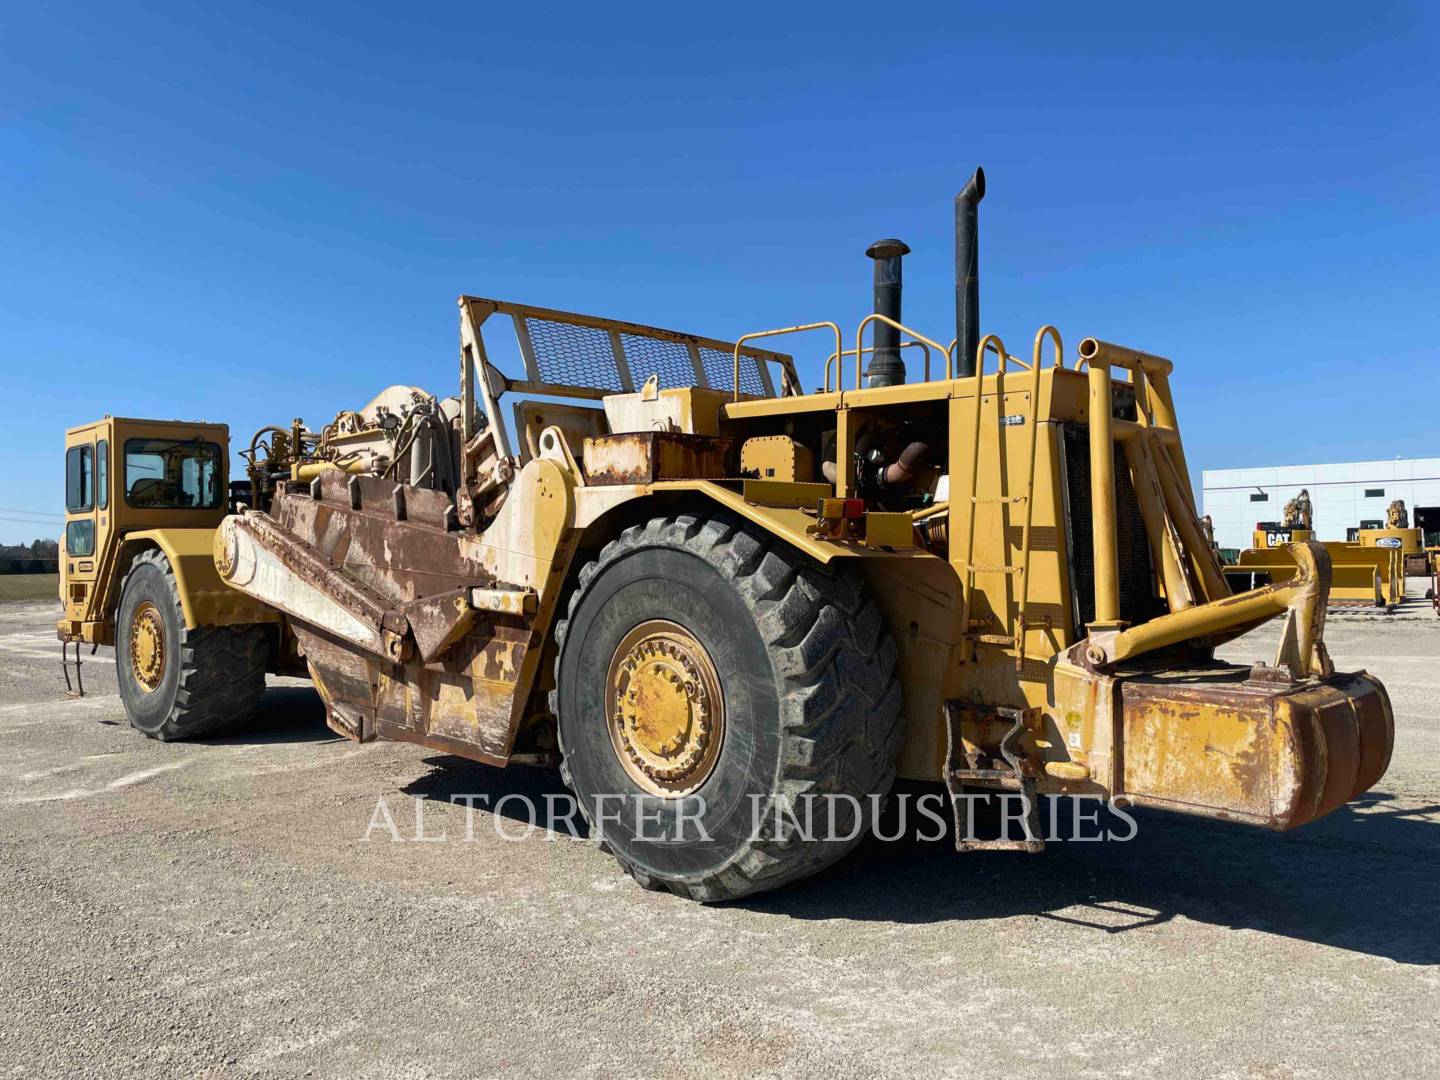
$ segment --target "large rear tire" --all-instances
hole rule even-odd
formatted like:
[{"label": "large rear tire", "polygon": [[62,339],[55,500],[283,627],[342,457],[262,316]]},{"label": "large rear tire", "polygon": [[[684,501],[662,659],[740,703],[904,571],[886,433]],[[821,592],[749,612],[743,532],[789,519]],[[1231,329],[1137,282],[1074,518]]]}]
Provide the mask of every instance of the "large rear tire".
[{"label": "large rear tire", "polygon": [[164,741],[215,734],[250,719],[263,694],[270,643],[268,627],[257,625],[186,628],[174,571],[162,552],[150,548],[137,556],[122,584],[117,621],[116,662],[120,695],[132,726],[150,737]]},{"label": "large rear tire", "polygon": [[701,901],[727,900],[779,887],[809,876],[841,859],[868,832],[893,781],[902,731],[895,647],[854,569],[822,567],[793,548],[728,513],[678,515],[628,529],[581,570],[565,619],[557,624],[556,688],[550,700],[560,733],[562,772],[591,828],[638,883]]}]

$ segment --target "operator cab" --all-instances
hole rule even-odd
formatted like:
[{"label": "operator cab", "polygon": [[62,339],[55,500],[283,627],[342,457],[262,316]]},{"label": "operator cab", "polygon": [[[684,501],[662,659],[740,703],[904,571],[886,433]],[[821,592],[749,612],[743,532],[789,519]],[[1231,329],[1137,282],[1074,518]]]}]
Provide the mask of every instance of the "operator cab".
[{"label": "operator cab", "polygon": [[60,555],[62,617],[56,625],[61,640],[112,645],[114,641],[113,605],[105,600],[120,582],[113,580],[117,552],[128,535],[159,528],[215,528],[226,513],[228,430],[227,425],[108,417],[67,431],[65,446],[65,526]]}]

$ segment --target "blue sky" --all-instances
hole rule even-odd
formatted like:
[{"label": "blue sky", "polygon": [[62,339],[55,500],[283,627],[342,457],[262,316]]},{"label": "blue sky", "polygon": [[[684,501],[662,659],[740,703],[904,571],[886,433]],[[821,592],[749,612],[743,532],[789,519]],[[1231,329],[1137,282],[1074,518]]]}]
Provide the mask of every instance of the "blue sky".
[{"label": "blue sky", "polygon": [[[62,429],[105,414],[226,420],[238,442],[263,423],[326,420],[397,381],[454,392],[457,295],[464,291],[724,336],[821,318],[853,326],[869,306],[868,242],[892,234],[908,241],[906,322],[945,341],[953,335],[951,197],[978,163],[991,182],[982,211],[983,323],[1021,353],[1041,322],[1058,324],[1070,348],[1087,333],[1173,357],[1178,406],[1192,468],[1436,455],[1440,304],[1440,39],[1434,7],[1376,4],[579,5],[88,5],[10,5],[0,37],[0,253],[0,542],[58,533]],[[815,383],[819,363],[796,349]]]}]

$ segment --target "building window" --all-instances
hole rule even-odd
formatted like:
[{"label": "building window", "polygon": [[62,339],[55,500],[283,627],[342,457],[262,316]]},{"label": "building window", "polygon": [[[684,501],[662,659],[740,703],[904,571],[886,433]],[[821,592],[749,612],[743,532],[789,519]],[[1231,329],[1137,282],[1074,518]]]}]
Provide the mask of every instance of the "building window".
[{"label": "building window", "polygon": [[1268,502],[1268,493],[1260,492],[1258,493],[1251,493],[1249,499],[1252,503],[1257,502]]},{"label": "building window", "polygon": [[1366,488],[1364,492],[1364,497],[1369,498],[1383,498],[1385,494],[1384,488]]}]

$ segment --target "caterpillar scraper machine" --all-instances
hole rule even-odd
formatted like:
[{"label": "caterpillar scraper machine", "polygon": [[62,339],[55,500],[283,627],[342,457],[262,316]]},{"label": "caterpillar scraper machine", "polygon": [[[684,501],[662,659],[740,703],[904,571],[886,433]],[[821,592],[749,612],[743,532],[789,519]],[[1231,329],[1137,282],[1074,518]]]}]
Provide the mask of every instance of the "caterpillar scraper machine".
[{"label": "caterpillar scraper machine", "polygon": [[[965,799],[954,798],[958,847],[1040,849],[1039,795],[1125,796],[1135,804],[1285,830],[1316,820],[1377,783],[1394,742],[1391,705],[1376,678],[1334,669],[1323,640],[1331,560],[1313,541],[1289,546],[1297,571],[1288,581],[1233,594],[1197,517],[1170,387],[1170,361],[1087,337],[1068,360],[1055,328],[1042,327],[1027,358],[1012,357],[997,335],[979,336],[976,219],[985,179],[979,170],[956,199],[956,340],[947,345],[901,324],[901,242],[872,245],[876,305],[847,342],[832,321],[749,333],[734,342],[469,296],[460,297],[460,395],[444,400],[401,386],[314,432],[298,421],[257,432],[227,513],[225,428],[110,419],[69,432],[63,642],[116,644],[121,696],[134,726],[160,740],[206,733],[244,718],[263,692],[265,671],[309,673],[336,731],[353,740],[400,739],[494,765],[557,763],[591,826],[639,883],[701,900],[723,900],[790,883],[839,859],[870,824],[895,776],[943,782],[953,796],[1001,791],[1024,797],[1021,836],[976,839]],[[1273,665],[1237,666],[1215,660],[1215,647],[1278,616],[1284,623]],[[783,335],[823,343],[825,387],[804,392],[791,356],[761,349]],[[513,327],[524,372],[505,375],[487,353],[486,334]],[[821,805],[832,815],[829,832],[812,831],[800,808]]]}]

